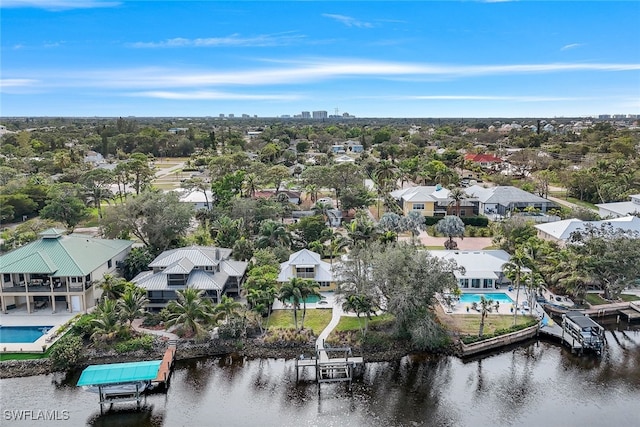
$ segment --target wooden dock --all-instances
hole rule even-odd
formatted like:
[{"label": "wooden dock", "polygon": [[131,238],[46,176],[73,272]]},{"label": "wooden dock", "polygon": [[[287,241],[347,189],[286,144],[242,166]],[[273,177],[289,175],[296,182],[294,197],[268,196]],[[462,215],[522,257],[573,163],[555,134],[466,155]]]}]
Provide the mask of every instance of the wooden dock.
[{"label": "wooden dock", "polygon": [[[351,382],[353,378],[355,368],[364,364],[363,357],[353,357],[351,348],[347,347],[339,348],[316,348],[316,357],[296,359],[296,381],[299,381],[300,368],[312,367],[315,371],[315,379],[318,383],[339,382]],[[342,357],[330,357],[328,353],[342,353]]]},{"label": "wooden dock", "polygon": [[634,320],[640,319],[640,305],[634,304],[636,303],[630,302],[628,308],[622,309],[619,310],[619,314],[620,314],[627,318],[627,321],[630,322]]},{"label": "wooden dock", "polygon": [[151,382],[156,384],[161,385],[167,386],[171,376],[173,370],[173,366],[175,361],[176,351],[176,345],[173,341],[166,350],[162,360],[159,368],[157,377]]}]

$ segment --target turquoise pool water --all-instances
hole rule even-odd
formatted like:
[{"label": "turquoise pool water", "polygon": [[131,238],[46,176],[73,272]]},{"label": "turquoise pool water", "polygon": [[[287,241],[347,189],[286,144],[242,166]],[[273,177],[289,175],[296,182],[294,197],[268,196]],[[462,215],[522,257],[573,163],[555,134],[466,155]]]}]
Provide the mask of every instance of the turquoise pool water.
[{"label": "turquoise pool water", "polygon": [[0,343],[32,343],[34,342],[54,326],[0,326]]},{"label": "turquoise pool water", "polygon": [[[320,301],[321,299],[322,298],[314,295],[311,295],[305,299],[306,303],[316,303]],[[288,302],[291,303],[293,299],[289,299]],[[302,304],[302,301],[301,302]]]},{"label": "turquoise pool water", "polygon": [[480,303],[480,297],[483,296],[488,299],[492,299],[494,302],[507,303],[513,303],[513,301],[507,294],[503,293],[493,293],[475,294],[471,294],[463,293],[460,298],[460,303],[471,303],[475,302]]}]

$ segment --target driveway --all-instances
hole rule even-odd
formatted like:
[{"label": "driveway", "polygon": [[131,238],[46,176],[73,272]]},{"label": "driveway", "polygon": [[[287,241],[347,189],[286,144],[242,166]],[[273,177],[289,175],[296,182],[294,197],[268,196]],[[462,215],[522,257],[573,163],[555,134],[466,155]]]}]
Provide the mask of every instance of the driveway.
[{"label": "driveway", "polygon": [[[458,245],[458,249],[465,250],[480,250],[492,246],[492,239],[489,237],[465,237],[464,239],[456,238],[455,240]],[[449,239],[445,237],[436,237],[430,236],[424,231],[417,237],[422,245],[427,246],[441,246],[444,250],[444,242]],[[399,241],[410,241],[411,237],[400,237]]]}]

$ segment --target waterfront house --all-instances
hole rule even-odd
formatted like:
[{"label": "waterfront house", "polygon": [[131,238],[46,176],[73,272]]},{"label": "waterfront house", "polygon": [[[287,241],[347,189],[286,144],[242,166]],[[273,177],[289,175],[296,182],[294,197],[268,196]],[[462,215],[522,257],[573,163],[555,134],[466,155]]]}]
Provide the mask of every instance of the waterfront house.
[{"label": "waterfront house", "polygon": [[546,240],[553,241],[564,247],[571,237],[572,233],[579,231],[585,231],[589,225],[598,229],[602,227],[609,227],[613,230],[619,230],[640,233],[640,218],[635,216],[624,217],[598,221],[583,221],[576,218],[542,224],[537,224],[534,226],[537,230],[538,237]]},{"label": "waterfront house", "polygon": [[629,215],[640,214],[640,194],[629,195],[631,201],[596,204],[599,210],[600,217],[605,218],[615,218]]},{"label": "waterfront house", "polygon": [[79,234],[65,234],[64,230],[51,228],[39,234],[39,239],[12,251],[0,257],[0,273],[2,277],[2,285],[0,289],[1,308],[4,313],[13,308],[24,306],[29,313],[36,309],[50,307],[54,312],[65,310],[72,312],[84,311],[93,306],[101,295],[101,290],[95,286],[102,279],[104,274],[114,274],[118,265],[127,257],[133,242],[128,240],[119,240],[101,239]]},{"label": "waterfront house", "polygon": [[306,249],[304,249],[290,255],[288,260],[280,264],[280,272],[277,280],[280,283],[284,283],[295,277],[300,278],[312,279],[320,284],[320,291],[334,291],[336,287],[335,262],[333,266],[329,263],[321,260],[321,256],[317,253]]},{"label": "waterfront house", "polygon": [[193,288],[205,291],[205,296],[209,298],[215,303],[219,302],[222,295],[236,296],[240,294],[248,263],[231,259],[232,249],[200,246],[192,246],[169,250],[162,253],[149,264],[150,270],[139,273],[132,281],[139,287],[146,290],[149,301],[148,308],[158,310],[165,307],[169,301],[177,299],[176,291],[188,288]]},{"label": "waterfront house", "polygon": [[459,287],[463,291],[493,290],[511,283],[503,274],[503,266],[510,261],[510,256],[505,250],[489,250],[473,251],[451,250],[430,250],[429,253],[434,256],[443,260],[454,260],[458,266],[464,270],[455,270],[454,274]]}]

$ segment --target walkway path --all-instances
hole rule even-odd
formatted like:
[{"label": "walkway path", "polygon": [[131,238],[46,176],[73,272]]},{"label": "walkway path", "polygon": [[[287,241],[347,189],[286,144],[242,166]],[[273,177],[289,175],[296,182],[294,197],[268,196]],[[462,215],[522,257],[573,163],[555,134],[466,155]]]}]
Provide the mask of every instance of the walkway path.
[{"label": "walkway path", "polygon": [[341,316],[345,315],[341,305],[338,300],[335,296],[333,299],[332,315],[332,319],[322,332],[321,332],[316,341],[316,349],[318,350],[320,361],[328,360],[328,357],[326,351],[324,351],[324,345],[325,341],[333,330],[338,324],[340,320]]},{"label": "walkway path", "polygon": [[163,337],[169,340],[179,340],[179,337],[175,334],[163,330],[159,330],[149,329],[142,327],[142,319],[135,319],[132,323],[132,328],[137,332],[150,334],[158,336]]}]

